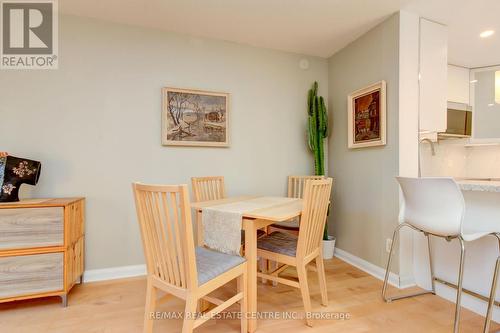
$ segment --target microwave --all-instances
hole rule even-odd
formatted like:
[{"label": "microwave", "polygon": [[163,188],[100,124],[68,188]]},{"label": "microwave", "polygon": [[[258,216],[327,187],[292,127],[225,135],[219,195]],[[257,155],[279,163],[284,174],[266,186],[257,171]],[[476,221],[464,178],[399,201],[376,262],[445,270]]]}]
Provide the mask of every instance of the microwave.
[{"label": "microwave", "polygon": [[470,137],[472,133],[472,111],[467,110],[463,110],[448,108],[447,111],[447,130],[443,133],[455,136],[459,136]]}]

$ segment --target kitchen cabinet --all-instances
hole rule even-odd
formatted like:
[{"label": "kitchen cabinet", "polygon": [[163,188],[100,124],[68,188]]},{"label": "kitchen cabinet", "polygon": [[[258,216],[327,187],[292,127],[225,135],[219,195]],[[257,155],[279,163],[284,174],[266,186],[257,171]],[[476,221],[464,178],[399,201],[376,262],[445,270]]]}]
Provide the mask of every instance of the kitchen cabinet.
[{"label": "kitchen cabinet", "polygon": [[420,131],[435,132],[444,132],[447,127],[447,97],[448,85],[447,40],[448,38],[447,27],[441,24],[424,19],[420,19],[420,51],[419,88],[420,92],[419,97]]},{"label": "kitchen cabinet", "polygon": [[447,98],[448,102],[460,103],[463,104],[470,105],[469,88],[470,90],[470,70],[467,68],[452,65],[448,65],[448,85]]}]

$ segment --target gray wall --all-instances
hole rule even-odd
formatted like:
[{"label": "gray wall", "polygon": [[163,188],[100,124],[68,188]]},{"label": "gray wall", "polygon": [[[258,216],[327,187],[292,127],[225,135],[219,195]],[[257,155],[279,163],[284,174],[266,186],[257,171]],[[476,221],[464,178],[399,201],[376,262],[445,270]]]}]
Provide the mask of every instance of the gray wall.
[{"label": "gray wall", "polygon": [[[286,175],[312,173],[313,160],[306,144],[306,91],[314,80],[319,81],[320,93],[327,97],[328,81],[327,59],[308,57],[311,67],[305,71],[299,68],[300,55],[256,48],[227,42],[193,38],[176,34],[74,17],[62,17],[60,23],[60,69],[52,71],[1,71],[0,76],[0,150],[42,161],[43,165],[40,183],[34,190],[24,191],[25,196],[44,197],[83,196],[87,198],[87,233],[86,256],[87,270],[143,263],[143,256],[131,192],[131,182],[138,181],[171,184],[188,183],[191,176],[212,175],[225,175],[229,195],[250,194],[285,195]],[[201,148],[161,147],[160,142],[161,104],[161,88],[167,86],[231,92],[231,148]]]},{"label": "gray wall", "polygon": [[[337,239],[337,247],[381,267],[385,265],[387,255],[385,251],[385,240],[390,237],[397,224],[398,204],[398,187],[394,178],[398,173],[398,97],[399,15],[396,14],[355,41],[329,59],[329,110],[332,121],[332,133],[329,139],[329,172],[335,179],[333,195],[333,208],[329,223],[330,231]],[[381,80],[387,81],[387,146],[348,150],[347,145],[347,97],[349,93]]]}]

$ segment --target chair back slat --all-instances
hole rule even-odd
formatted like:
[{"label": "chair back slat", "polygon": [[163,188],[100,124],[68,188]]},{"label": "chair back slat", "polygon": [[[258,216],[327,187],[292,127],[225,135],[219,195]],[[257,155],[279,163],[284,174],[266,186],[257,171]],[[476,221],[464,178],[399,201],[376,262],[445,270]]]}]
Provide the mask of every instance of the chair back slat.
[{"label": "chair back slat", "polygon": [[[178,265],[178,271],[180,275],[179,280],[181,281],[185,281],[184,260],[183,255],[182,242],[186,237],[184,230],[180,227],[178,223],[173,223],[174,235],[176,235],[175,240],[176,249]],[[175,193],[170,193],[172,205],[173,217],[176,220],[181,221],[181,215],[179,211],[179,205],[177,201],[177,197]]]},{"label": "chair back slat", "polygon": [[300,224],[299,232],[299,236],[297,248],[297,256],[303,258],[320,248],[327,216],[333,179],[331,178],[325,178],[327,179],[311,180],[306,180],[304,183],[304,190],[303,207]]},{"label": "chair back slat", "polygon": [[288,197],[293,198],[303,198],[304,192],[305,182],[308,180],[317,180],[324,179],[324,176],[294,176],[292,175],[288,177]]},{"label": "chair back slat", "polygon": [[187,185],[171,186],[135,184],[133,186],[137,212],[146,260],[148,274],[156,277],[176,287],[185,289],[197,286],[196,262]]},{"label": "chair back slat", "polygon": [[155,262],[154,268],[157,275],[164,279],[169,275],[167,266],[165,262],[160,258],[164,258],[168,253],[165,247],[165,243],[160,241],[164,236],[164,230],[162,218],[156,196],[151,193],[147,193],[146,204],[149,210],[148,215],[153,223],[149,228],[149,232],[151,239],[155,239],[152,243],[155,248],[154,256],[155,256],[154,262]]},{"label": "chair back slat", "polygon": [[[166,223],[165,227],[162,228],[162,235],[166,241],[165,244],[166,248],[167,248],[165,252],[170,253],[175,253],[175,248],[174,241],[175,237],[172,228],[166,226],[170,226],[170,223]],[[166,263],[168,275],[169,280],[175,280],[175,263],[171,257],[167,255],[164,257]],[[167,194],[165,193],[161,193],[161,201],[163,207],[168,207]],[[163,213],[165,221],[171,221],[171,216],[170,209],[164,209]]]},{"label": "chair back slat", "polygon": [[194,199],[196,202],[222,199],[226,197],[225,191],[224,178],[223,176],[212,176],[210,177],[195,177],[191,178],[192,182],[192,186],[194,195]]}]

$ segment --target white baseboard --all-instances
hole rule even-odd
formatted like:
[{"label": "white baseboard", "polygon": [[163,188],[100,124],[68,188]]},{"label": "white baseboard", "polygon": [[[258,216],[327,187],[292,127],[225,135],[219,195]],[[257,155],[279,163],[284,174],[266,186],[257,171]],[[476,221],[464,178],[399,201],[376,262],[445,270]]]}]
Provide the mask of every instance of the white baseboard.
[{"label": "white baseboard", "polygon": [[[380,280],[384,280],[385,274],[385,269],[380,267],[373,264],[350,253],[340,249],[336,248],[334,256],[338,258],[367,273],[371,275]],[[414,281],[410,280],[406,281],[402,281],[398,275],[391,272],[389,275],[389,279],[388,282],[393,286],[399,288],[406,288],[410,287],[415,286]]]},{"label": "white baseboard", "polygon": [[[462,293],[462,299],[461,303],[462,307],[472,311],[484,317],[486,315],[487,305],[485,301],[480,300],[465,293]],[[453,303],[457,302],[456,301],[456,290],[440,283],[436,283],[436,295],[445,299]],[[492,320],[496,322],[500,322],[500,309],[495,306],[493,310]]]},{"label": "white baseboard", "polygon": [[[133,265],[129,266],[125,266],[90,270],[85,271],[84,276],[84,282],[93,282],[117,279],[141,276],[146,275],[146,269],[145,265]],[[334,256],[383,281],[385,274],[385,269],[377,266],[367,261],[340,249],[336,248]],[[398,275],[391,272],[389,276],[389,283],[394,286],[400,288],[406,288],[416,285],[411,281],[401,281]]]},{"label": "white baseboard", "polygon": [[108,268],[102,269],[88,270],[84,272],[84,282],[93,282],[100,281],[134,277],[146,275],[146,265],[132,265],[130,266],[125,266]]},{"label": "white baseboard", "polygon": [[[130,266],[126,266],[89,270],[85,271],[84,276],[84,282],[92,282],[126,278],[146,275],[146,269],[145,265],[132,265]],[[356,267],[381,280],[384,279],[385,270],[360,258],[340,249],[336,248],[335,251],[335,256],[344,261]],[[406,286],[401,284],[398,274],[390,273],[389,279],[389,283],[394,286],[405,288]]]}]

